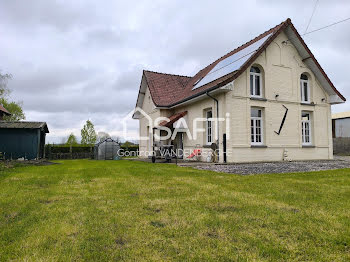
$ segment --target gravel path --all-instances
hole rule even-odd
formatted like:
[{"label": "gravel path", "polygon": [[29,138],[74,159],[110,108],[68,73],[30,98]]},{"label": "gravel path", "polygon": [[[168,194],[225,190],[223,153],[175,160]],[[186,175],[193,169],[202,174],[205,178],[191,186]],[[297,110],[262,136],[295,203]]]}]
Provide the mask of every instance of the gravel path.
[{"label": "gravel path", "polygon": [[213,170],[211,171],[230,173],[245,175],[253,174],[276,173],[306,172],[312,171],[329,170],[339,169],[346,168],[350,168],[350,160],[337,160],[329,160],[307,161],[280,162],[251,163],[233,164],[205,164],[193,165],[192,167],[197,169],[204,170]]}]

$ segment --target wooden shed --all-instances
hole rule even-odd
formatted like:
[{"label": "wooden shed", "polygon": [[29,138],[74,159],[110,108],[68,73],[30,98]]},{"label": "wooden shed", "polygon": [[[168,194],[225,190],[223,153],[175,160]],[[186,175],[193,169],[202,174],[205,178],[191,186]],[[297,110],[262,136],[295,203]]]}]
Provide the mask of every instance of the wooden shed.
[{"label": "wooden shed", "polygon": [[5,158],[6,159],[17,159],[22,158],[31,160],[34,159],[39,159],[44,157],[45,143],[46,133],[50,133],[49,132],[46,122],[39,122],[17,121],[0,121],[0,151]]}]

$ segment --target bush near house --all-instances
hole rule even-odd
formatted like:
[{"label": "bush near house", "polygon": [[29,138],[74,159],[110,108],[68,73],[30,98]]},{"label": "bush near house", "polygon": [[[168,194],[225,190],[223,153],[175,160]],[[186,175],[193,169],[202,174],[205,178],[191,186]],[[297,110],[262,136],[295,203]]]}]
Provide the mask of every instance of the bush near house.
[{"label": "bush near house", "polygon": [[56,159],[78,159],[93,158],[94,148],[93,146],[83,145],[78,145],[80,144],[74,145],[51,145],[49,144],[45,146],[45,156],[46,158],[51,160]]},{"label": "bush near house", "polygon": [[[79,145],[56,145],[49,144],[45,145],[45,158],[50,159],[76,159],[93,158],[94,148],[94,146],[83,145],[77,144]],[[136,152],[139,150],[139,146],[134,144],[124,144],[120,147],[125,153],[125,151],[132,152]]]}]

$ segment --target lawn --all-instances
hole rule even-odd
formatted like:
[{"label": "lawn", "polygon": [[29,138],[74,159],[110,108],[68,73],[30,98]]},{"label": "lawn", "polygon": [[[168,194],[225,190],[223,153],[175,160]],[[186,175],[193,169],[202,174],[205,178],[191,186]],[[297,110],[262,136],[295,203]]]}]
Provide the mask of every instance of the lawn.
[{"label": "lawn", "polygon": [[18,167],[0,172],[0,261],[14,260],[29,261],[61,261],[74,260],[105,261],[113,260],[136,261],[226,261],[232,260],[249,261],[289,260],[338,261],[350,260],[350,169],[304,173],[243,176],[202,171],[170,165],[126,161],[106,161],[74,160],[60,161],[58,165]]}]

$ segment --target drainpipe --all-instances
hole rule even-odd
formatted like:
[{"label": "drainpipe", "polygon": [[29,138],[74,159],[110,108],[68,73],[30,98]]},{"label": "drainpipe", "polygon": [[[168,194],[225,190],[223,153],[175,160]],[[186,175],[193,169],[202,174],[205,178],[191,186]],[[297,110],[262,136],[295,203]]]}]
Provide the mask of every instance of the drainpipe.
[{"label": "drainpipe", "polygon": [[[217,99],[209,94],[209,90],[208,92],[207,90],[206,95],[212,99],[216,102],[216,106],[217,112],[216,117],[219,118],[219,103]],[[217,123],[216,127],[217,131],[216,129],[217,135],[217,146],[219,150],[219,135],[220,137],[219,132],[219,121],[216,121]],[[218,156],[218,161],[219,159],[219,154]]]}]

